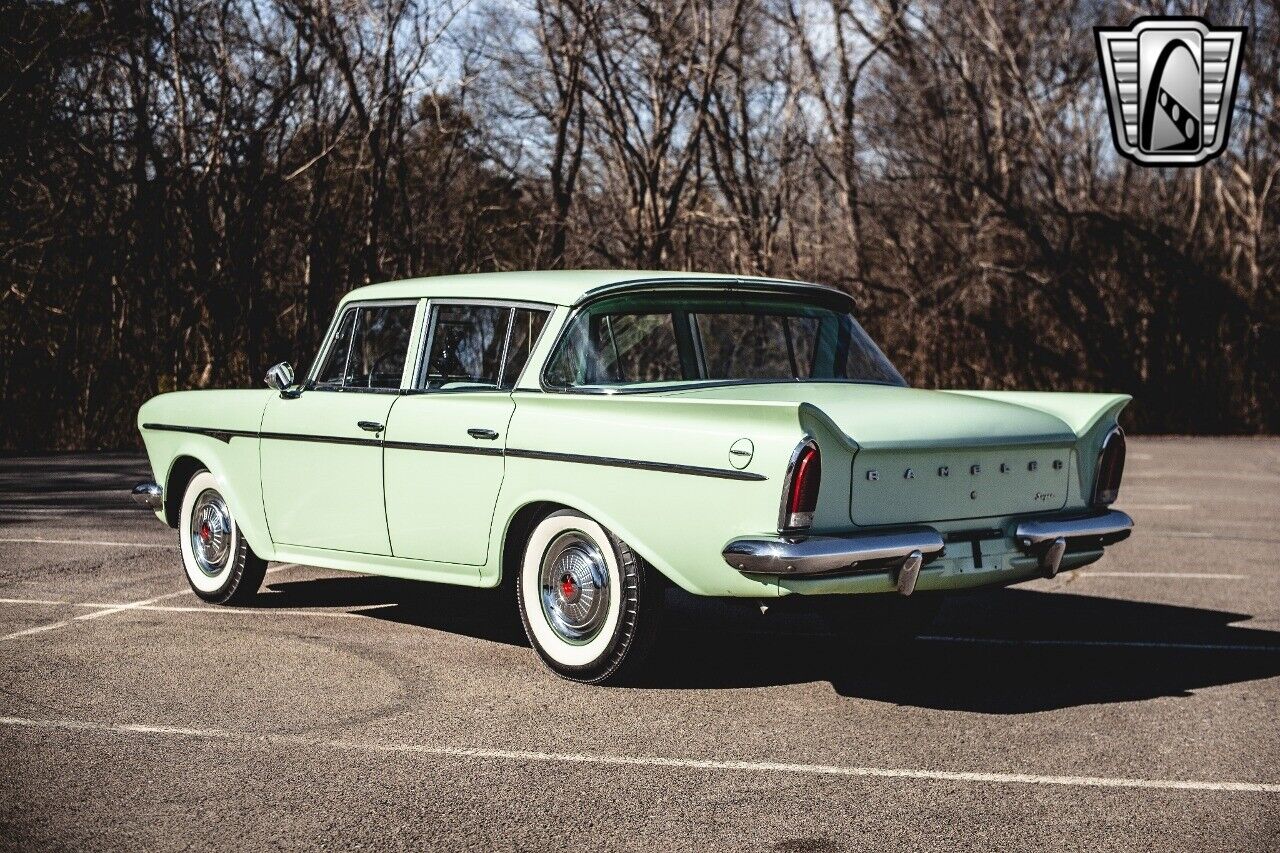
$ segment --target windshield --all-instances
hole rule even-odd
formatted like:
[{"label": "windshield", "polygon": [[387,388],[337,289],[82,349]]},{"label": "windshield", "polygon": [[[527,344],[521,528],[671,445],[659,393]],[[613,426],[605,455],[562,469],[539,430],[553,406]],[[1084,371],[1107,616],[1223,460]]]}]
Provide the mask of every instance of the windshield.
[{"label": "windshield", "polygon": [[616,297],[591,304],[573,318],[548,362],[545,377],[549,385],[562,388],[618,388],[698,382],[837,381],[906,385],[905,381],[861,327],[839,304],[843,300],[764,294],[728,294],[722,291],[700,295],[653,292]]}]

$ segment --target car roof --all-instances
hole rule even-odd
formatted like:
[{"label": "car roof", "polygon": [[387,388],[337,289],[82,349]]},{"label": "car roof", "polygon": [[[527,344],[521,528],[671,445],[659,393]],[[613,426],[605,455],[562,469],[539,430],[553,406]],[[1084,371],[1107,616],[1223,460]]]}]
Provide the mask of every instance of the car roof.
[{"label": "car roof", "polygon": [[343,302],[389,299],[450,298],[494,299],[536,302],[572,306],[612,290],[650,284],[703,283],[726,287],[755,285],[787,290],[816,290],[832,293],[841,293],[833,288],[796,281],[699,272],[617,270],[562,270],[483,273],[414,278],[370,285],[354,289],[343,298]]}]

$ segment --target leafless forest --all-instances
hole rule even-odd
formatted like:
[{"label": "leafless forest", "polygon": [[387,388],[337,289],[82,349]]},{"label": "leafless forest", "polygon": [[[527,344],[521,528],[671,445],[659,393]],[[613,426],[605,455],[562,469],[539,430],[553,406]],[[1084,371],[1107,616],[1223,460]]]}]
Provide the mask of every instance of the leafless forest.
[{"label": "leafless forest", "polygon": [[[602,0],[84,0],[52,3],[9,0],[0,11],[0,448],[132,447],[136,405],[159,390],[254,385],[275,360],[307,364],[339,295],[363,282],[448,272],[567,267],[685,268],[797,277],[834,284],[855,294],[864,323],[917,386],[1123,390],[1138,398],[1128,425],[1149,432],[1271,432],[1280,428],[1280,232],[1280,13],[1274,3],[1137,5],[1057,0],[676,0],[634,4]],[[1153,12],[1194,13],[1249,28],[1229,152],[1203,169],[1143,169],[1118,158],[1112,146],[1091,30]]]}]

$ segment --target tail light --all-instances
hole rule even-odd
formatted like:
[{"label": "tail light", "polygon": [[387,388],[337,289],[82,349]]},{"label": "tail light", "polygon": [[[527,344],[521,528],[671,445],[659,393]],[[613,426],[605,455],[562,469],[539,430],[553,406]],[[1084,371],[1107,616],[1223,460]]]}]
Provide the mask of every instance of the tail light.
[{"label": "tail light", "polygon": [[1116,426],[1104,439],[1099,459],[1092,504],[1100,506],[1109,505],[1117,500],[1122,478],[1126,453],[1126,442],[1123,430]]},{"label": "tail light", "polygon": [[806,530],[811,527],[816,506],[821,476],[820,454],[817,444],[811,439],[806,439],[794,451],[785,479],[779,525],[780,532],[794,532]]}]

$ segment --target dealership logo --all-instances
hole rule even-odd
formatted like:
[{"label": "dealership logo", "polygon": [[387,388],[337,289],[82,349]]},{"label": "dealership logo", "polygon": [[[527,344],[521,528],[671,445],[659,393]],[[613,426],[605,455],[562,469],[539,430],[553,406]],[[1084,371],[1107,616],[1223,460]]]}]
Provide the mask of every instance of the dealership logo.
[{"label": "dealership logo", "polygon": [[1240,27],[1211,27],[1202,19],[1186,17],[1141,18],[1126,28],[1111,27],[1094,28],[1115,145],[1123,156],[1147,166],[1186,166],[1202,164],[1222,153],[1226,146],[1239,74],[1239,59],[1247,29]]}]

